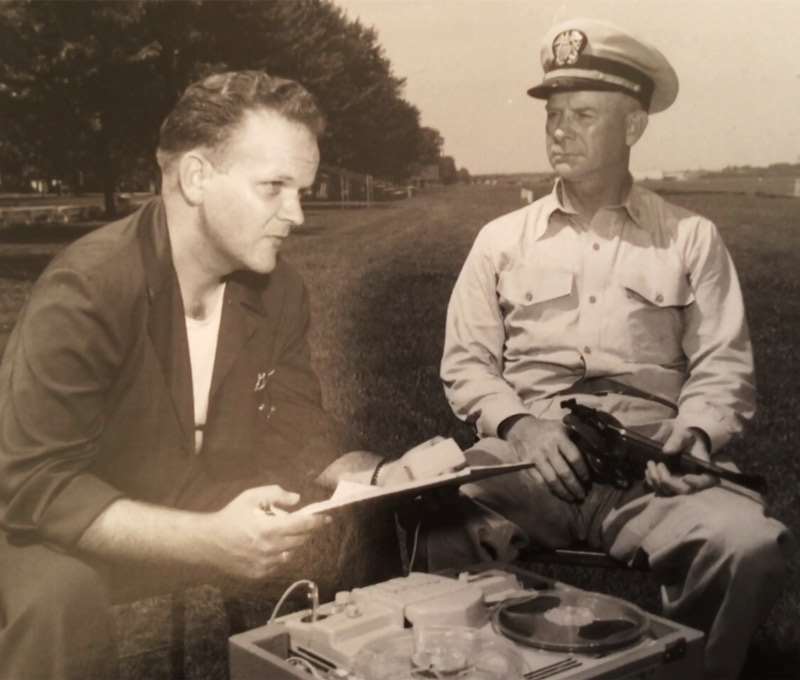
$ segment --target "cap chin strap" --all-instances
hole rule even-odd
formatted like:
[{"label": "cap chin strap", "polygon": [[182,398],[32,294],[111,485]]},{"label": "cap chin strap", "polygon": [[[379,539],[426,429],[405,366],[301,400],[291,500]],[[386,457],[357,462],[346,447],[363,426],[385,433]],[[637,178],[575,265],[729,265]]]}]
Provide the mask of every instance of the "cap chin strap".
[{"label": "cap chin strap", "polygon": [[639,102],[645,111],[650,111],[650,99],[643,97],[641,93],[636,93],[623,86],[611,82],[587,79],[563,78],[553,78],[548,82],[544,82],[526,91],[528,95],[535,98],[544,99],[557,92],[597,91],[618,92],[631,96]]},{"label": "cap chin strap", "polygon": [[555,69],[545,74],[544,79],[544,83],[554,80],[565,78],[599,81],[620,87],[631,92],[634,96],[638,96],[642,91],[642,85],[622,77],[614,75],[601,71],[577,68],[561,68]]}]

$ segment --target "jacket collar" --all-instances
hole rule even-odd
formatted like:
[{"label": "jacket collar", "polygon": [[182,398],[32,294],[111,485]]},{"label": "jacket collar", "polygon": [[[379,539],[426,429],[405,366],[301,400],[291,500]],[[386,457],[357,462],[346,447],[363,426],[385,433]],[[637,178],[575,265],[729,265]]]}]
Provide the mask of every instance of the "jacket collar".
[{"label": "jacket collar", "polygon": [[194,450],[194,415],[191,370],[183,307],[177,277],[173,265],[164,205],[161,199],[155,199],[143,207],[138,215],[137,231],[145,277],[148,300],[148,333],[155,353],[159,361],[166,386],[170,393],[176,418],[182,429],[184,448],[191,454]]},{"label": "jacket collar", "polygon": [[[145,205],[140,213],[138,226],[140,247],[147,283],[147,293],[152,302],[167,289],[178,288],[177,276],[173,264],[165,208],[162,200],[158,197]],[[227,277],[226,303],[239,303],[251,312],[262,317],[268,316],[262,298],[262,290],[264,286],[264,276],[243,272],[235,272]]]},{"label": "jacket collar", "polygon": [[[137,227],[149,301],[148,331],[172,397],[177,419],[181,425],[187,450],[194,452],[194,416],[191,369],[183,307],[177,275],[174,268],[164,205],[162,199],[155,199],[143,207],[138,215]],[[228,276],[209,400],[210,409],[214,394],[222,384],[245,346],[259,327],[268,323],[271,316],[264,303],[263,292],[271,278],[246,272],[236,272]]]},{"label": "jacket collar", "polygon": [[171,287],[177,284],[177,280],[172,261],[171,249],[167,227],[166,212],[163,202],[160,198],[156,198],[144,205],[139,214],[138,233],[141,255],[145,273],[148,297],[152,301],[160,295],[167,286]]}]

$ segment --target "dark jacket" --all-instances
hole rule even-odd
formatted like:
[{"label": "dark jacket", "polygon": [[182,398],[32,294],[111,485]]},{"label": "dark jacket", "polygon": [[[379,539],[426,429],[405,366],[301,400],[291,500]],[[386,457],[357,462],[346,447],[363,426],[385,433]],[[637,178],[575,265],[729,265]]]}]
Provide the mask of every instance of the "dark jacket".
[{"label": "dark jacket", "polygon": [[270,275],[232,274],[226,289],[202,452],[194,454],[193,396],[183,308],[172,260],[163,204],[156,199],[131,216],[93,232],[68,247],[51,264],[37,282],[8,343],[0,369],[0,522],[12,539],[41,540],[70,547],[110,502],[123,496],[157,504],[197,510],[217,510],[243,489],[267,483],[308,494],[314,478],[336,455],[332,423],[322,411],[319,383],[310,365],[307,333],[309,314],[307,295],[299,275],[282,261]]}]

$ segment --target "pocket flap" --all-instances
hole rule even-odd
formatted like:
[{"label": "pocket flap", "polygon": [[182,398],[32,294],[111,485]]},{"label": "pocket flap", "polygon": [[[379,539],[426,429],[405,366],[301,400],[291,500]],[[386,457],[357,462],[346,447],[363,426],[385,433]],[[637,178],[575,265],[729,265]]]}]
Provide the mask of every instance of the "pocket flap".
[{"label": "pocket flap", "polygon": [[653,305],[661,307],[681,307],[686,306],[694,302],[694,293],[685,274],[677,269],[664,267],[654,269],[622,272],[619,279],[622,286],[629,291]]},{"label": "pocket flap", "polygon": [[529,267],[519,267],[507,273],[501,284],[501,291],[504,296],[516,304],[523,305],[535,304],[559,298],[568,295],[572,292],[574,275],[571,271],[563,270],[534,269]]}]

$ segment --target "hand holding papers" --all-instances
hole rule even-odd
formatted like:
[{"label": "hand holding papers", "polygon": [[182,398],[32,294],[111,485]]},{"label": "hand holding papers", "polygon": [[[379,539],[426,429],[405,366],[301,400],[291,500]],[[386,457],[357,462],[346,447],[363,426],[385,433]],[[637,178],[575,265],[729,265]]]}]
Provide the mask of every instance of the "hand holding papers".
[{"label": "hand holding papers", "polygon": [[408,500],[433,490],[449,486],[455,487],[489,477],[525,469],[533,466],[530,462],[467,467],[463,453],[451,438],[432,444],[427,442],[408,451],[399,461],[406,470],[409,481],[382,487],[346,481],[339,482],[332,496],[327,500],[305,506],[296,512],[303,514],[327,513],[343,508],[353,507],[367,503],[390,502],[397,503],[404,499]]}]

